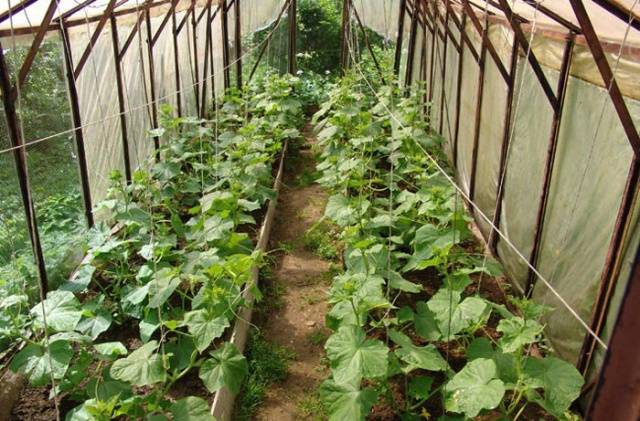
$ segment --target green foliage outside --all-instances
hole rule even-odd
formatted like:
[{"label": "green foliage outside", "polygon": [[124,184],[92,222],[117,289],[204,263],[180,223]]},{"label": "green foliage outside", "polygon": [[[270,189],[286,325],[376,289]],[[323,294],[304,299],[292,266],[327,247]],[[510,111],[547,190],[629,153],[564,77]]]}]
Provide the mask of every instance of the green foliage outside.
[{"label": "green foliage outside", "polygon": [[[40,237],[50,285],[54,288],[65,280],[84,252],[82,236],[85,226],[79,183],[77,163],[72,133],[68,133],[38,143],[26,149],[31,189],[38,219]],[[0,224],[0,302],[13,294],[26,294],[30,301],[36,298],[38,289],[37,274],[33,259],[13,153],[5,153],[0,156]],[[71,122],[63,69],[62,53],[60,43],[54,39],[45,41],[36,56],[27,81],[21,89],[17,105],[25,142],[31,142],[69,129]],[[28,50],[28,44],[5,49],[5,56],[11,75],[15,78]],[[5,118],[0,118],[0,147],[4,149],[11,146]],[[0,350],[6,346],[0,333]]]}]

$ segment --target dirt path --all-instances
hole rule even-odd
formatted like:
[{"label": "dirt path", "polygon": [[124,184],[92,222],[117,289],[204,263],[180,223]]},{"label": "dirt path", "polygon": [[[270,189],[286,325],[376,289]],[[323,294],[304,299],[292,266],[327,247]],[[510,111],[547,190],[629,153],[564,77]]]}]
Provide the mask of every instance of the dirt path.
[{"label": "dirt path", "polygon": [[[323,216],[327,196],[317,184],[305,185],[305,176],[315,169],[311,149],[302,149],[298,156],[291,157],[285,170],[283,187],[279,200],[275,222],[271,236],[271,249],[281,247],[287,250],[276,259],[273,275],[275,282],[283,288],[281,305],[269,315],[262,327],[265,339],[288,348],[296,355],[290,365],[286,380],[271,387],[267,392],[266,399],[257,412],[255,420],[281,421],[307,419],[318,419],[313,409],[317,387],[327,375],[327,370],[321,360],[324,354],[322,347],[327,330],[324,326],[324,316],[327,310],[326,295],[330,264],[305,248],[303,239],[306,231]],[[304,131],[308,147],[314,142],[311,126],[307,126]]]}]

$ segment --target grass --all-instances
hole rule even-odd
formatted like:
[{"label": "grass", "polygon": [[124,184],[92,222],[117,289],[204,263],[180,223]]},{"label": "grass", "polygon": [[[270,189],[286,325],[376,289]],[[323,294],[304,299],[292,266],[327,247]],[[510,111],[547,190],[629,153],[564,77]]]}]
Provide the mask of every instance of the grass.
[{"label": "grass", "polygon": [[327,419],[326,413],[324,407],[320,398],[318,390],[314,390],[306,395],[301,399],[297,403],[297,407],[300,412],[305,418],[310,419],[316,421],[321,421]]},{"label": "grass", "polygon": [[319,172],[310,170],[309,168],[304,168],[301,174],[296,177],[296,183],[298,187],[306,187],[310,186],[314,184],[319,175]]},{"label": "grass", "polygon": [[249,374],[236,401],[235,420],[251,420],[264,400],[267,388],[272,384],[283,381],[286,377],[290,361],[295,358],[295,354],[286,348],[267,341],[259,332],[254,330],[251,335],[246,352],[246,356],[249,366]]},{"label": "grass", "polygon": [[327,221],[323,220],[320,220],[309,229],[305,234],[303,240],[305,247],[316,254],[320,257],[327,260],[334,260],[338,258],[339,252],[338,246],[336,244],[337,229]]},{"label": "grass", "polygon": [[325,328],[316,328],[307,334],[307,340],[314,345],[319,346],[323,344],[327,339],[329,335],[328,334]]}]

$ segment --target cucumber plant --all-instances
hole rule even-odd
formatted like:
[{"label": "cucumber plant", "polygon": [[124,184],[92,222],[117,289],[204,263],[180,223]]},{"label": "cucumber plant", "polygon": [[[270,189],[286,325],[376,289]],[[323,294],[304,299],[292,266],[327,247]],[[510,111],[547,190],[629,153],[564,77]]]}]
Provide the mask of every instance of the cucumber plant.
[{"label": "cucumber plant", "polygon": [[[244,303],[243,292],[248,289],[260,298],[258,287],[250,282],[253,268],[261,265],[264,256],[254,251],[257,224],[267,201],[273,197],[273,165],[285,142],[296,142],[303,120],[303,104],[296,96],[302,81],[292,76],[270,76],[246,87],[243,92],[230,91],[209,119],[173,118],[169,109],[163,109],[162,127],[150,135],[163,137],[160,159],[136,170],[129,185],[117,171],[111,175],[111,188],[98,209],[109,217],[89,232],[87,258],[70,280],[33,307],[25,319],[20,333],[26,345],[12,360],[11,369],[24,374],[33,386],[50,386],[52,396],[76,402],[75,408],[65,415],[67,420],[105,420],[121,417],[136,419],[211,420],[206,395],[225,387],[237,394],[249,367],[244,357],[229,340],[229,329]],[[174,385],[189,377],[200,379],[200,396],[177,396]]]},{"label": "cucumber plant", "polygon": [[478,253],[469,226],[470,219],[452,186],[425,155],[424,148],[447,169],[440,138],[432,134],[422,115],[422,94],[419,89],[406,96],[401,90],[382,85],[373,96],[369,84],[356,73],[350,73],[329,93],[328,99],[313,118],[321,150],[318,182],[331,193],[324,215],[339,227],[343,248],[344,272],[334,278],[329,293],[330,308],[326,323],[334,332],[324,344],[332,373],[320,390],[331,420],[365,419],[376,404],[390,406],[403,421],[440,416],[439,420],[472,419],[482,415],[518,420],[529,406],[559,419],[572,419],[571,404],[579,396],[584,379],[571,364],[554,357],[543,335],[543,314],[552,310],[528,300],[508,296],[502,303],[492,302],[481,282],[500,274],[500,265]]}]

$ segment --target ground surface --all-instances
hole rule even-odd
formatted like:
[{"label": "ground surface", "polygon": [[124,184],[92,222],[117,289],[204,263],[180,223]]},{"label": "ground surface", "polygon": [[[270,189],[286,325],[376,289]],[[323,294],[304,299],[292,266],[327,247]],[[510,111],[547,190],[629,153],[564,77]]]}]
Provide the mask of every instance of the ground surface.
[{"label": "ground surface", "polygon": [[310,126],[305,129],[306,147],[289,161],[284,174],[284,183],[280,196],[271,239],[271,248],[281,247],[287,250],[276,258],[273,276],[275,284],[282,288],[281,304],[266,317],[261,327],[267,340],[286,347],[295,354],[285,381],[274,385],[267,391],[266,399],[255,416],[255,420],[282,421],[308,419],[316,419],[318,415],[313,413],[312,405],[317,388],[327,375],[327,369],[322,363],[323,352],[322,348],[327,331],[324,325],[324,316],[327,310],[326,293],[328,287],[330,264],[305,248],[303,241],[305,232],[322,217],[327,197],[319,185],[301,183],[301,175],[314,169],[314,161],[310,147],[314,140]]}]

